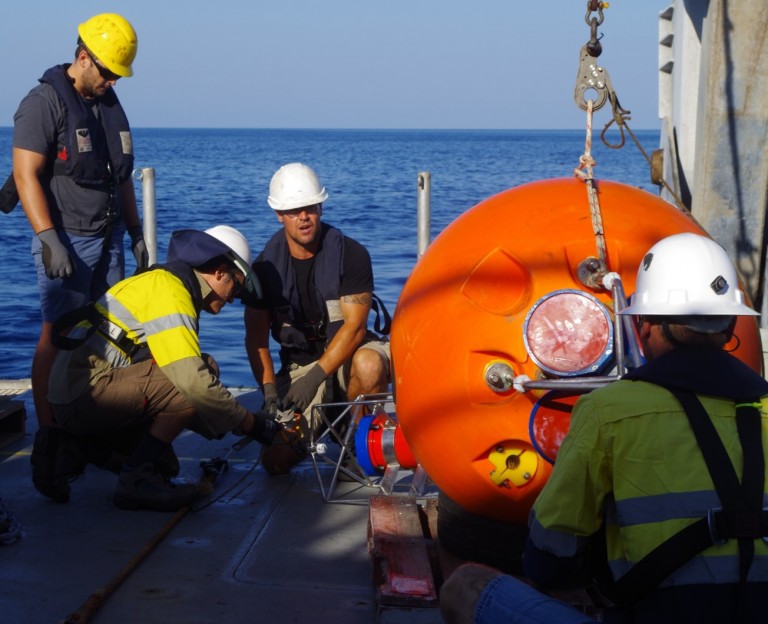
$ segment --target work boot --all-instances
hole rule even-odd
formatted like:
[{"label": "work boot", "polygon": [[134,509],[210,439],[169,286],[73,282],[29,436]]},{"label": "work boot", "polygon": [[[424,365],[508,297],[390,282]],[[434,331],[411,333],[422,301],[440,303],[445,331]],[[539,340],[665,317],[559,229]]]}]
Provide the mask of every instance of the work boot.
[{"label": "work boot", "polygon": [[57,502],[65,503],[69,501],[70,491],[69,483],[78,477],[84,470],[86,463],[85,455],[77,437],[61,429],[47,426],[41,428],[36,432],[31,457],[33,483],[39,492]]},{"label": "work boot", "polygon": [[176,511],[184,507],[190,506],[200,498],[202,493],[196,484],[184,483],[174,483],[168,477],[157,472],[153,463],[146,463],[132,470],[123,470],[119,475],[117,488],[113,498],[114,505],[120,509],[133,510]]},{"label": "work boot", "polygon": [[169,479],[178,476],[180,469],[180,464],[177,456],[171,444],[169,444],[167,448],[158,458],[154,463],[155,471]]},{"label": "work boot", "polygon": [[129,458],[129,456],[111,447],[109,440],[103,437],[91,436],[82,436],[79,438],[81,449],[83,450],[86,462],[104,470],[119,474],[123,466]]}]

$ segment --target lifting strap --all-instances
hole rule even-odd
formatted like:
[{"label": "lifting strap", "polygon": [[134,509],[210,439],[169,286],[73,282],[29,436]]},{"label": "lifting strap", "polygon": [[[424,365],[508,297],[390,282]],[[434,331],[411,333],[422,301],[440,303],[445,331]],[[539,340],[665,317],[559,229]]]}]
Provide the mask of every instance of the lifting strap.
[{"label": "lifting strap", "polygon": [[754,540],[768,536],[768,509],[763,509],[763,496],[765,476],[765,461],[762,444],[760,402],[736,404],[737,430],[743,453],[743,478],[740,484],[734,467],[712,422],[699,400],[693,392],[668,388],[682,405],[695,435],[722,506],[720,509],[710,509],[707,516],[696,521],[658,546],[635,565],[606,592],[617,604],[624,605],[633,603],[660,585],[670,574],[710,546],[724,543],[730,539],[738,539],[740,583],[745,583],[754,554]]}]

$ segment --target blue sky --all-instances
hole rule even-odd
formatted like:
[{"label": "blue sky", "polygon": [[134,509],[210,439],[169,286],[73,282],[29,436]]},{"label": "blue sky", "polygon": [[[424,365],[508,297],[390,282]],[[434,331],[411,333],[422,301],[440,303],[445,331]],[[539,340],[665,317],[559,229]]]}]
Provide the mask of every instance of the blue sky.
[{"label": "blue sky", "polygon": [[[73,59],[78,24],[98,12],[118,12],[133,23],[139,37],[139,52],[134,65],[135,77],[119,81],[117,91],[134,127],[343,128],[519,128],[552,129],[585,127],[585,115],[573,101],[579,51],[589,38],[585,0],[237,0],[71,1],[25,0],[3,8],[0,23],[0,51],[4,60],[0,98],[0,126],[11,126],[17,104],[47,67]],[[632,111],[630,126],[634,129],[657,128],[658,15],[672,0],[612,0],[604,14],[601,65],[608,71],[623,107]],[[596,125],[607,121],[606,107],[596,114]]]}]

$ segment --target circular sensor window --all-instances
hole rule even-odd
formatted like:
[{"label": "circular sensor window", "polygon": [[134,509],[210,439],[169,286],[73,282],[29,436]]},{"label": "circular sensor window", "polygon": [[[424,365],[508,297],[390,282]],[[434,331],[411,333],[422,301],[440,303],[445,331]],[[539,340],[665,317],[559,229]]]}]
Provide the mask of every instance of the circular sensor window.
[{"label": "circular sensor window", "polygon": [[543,371],[556,376],[572,376],[597,373],[602,370],[613,355],[613,328],[610,315],[606,307],[593,296],[578,290],[560,290],[549,294],[539,300],[532,308],[525,321],[523,330],[526,349],[533,360]]}]

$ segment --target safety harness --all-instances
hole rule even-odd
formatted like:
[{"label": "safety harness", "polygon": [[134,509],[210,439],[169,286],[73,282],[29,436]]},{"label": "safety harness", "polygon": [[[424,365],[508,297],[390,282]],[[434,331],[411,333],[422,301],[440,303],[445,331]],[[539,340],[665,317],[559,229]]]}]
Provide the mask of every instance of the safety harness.
[{"label": "safety harness", "polygon": [[[136,343],[128,337],[125,330],[104,316],[96,309],[95,304],[92,302],[86,305],[66,313],[58,318],[53,324],[52,343],[57,349],[66,350],[73,350],[85,343],[97,331],[100,336],[122,351],[132,363],[139,362],[151,354],[146,343]],[[84,321],[88,321],[89,326],[84,333],[75,338],[65,335],[73,328]]]},{"label": "safety harness", "polygon": [[[712,421],[692,389],[671,386],[663,369],[686,362],[666,361],[664,366],[656,367],[652,363],[630,373],[627,377],[657,384],[669,390],[682,405],[702,453],[709,473],[722,506],[710,509],[706,517],[701,518],[659,545],[631,568],[628,572],[606,589],[606,594],[619,605],[631,604],[655,589],[671,574],[708,547],[734,539],[738,540],[740,585],[746,583],[754,552],[754,540],[768,537],[768,509],[763,507],[765,468],[759,395],[753,400],[736,402],[736,424],[743,455],[743,474],[741,482]],[[723,370],[723,366],[712,368],[702,367],[701,355],[707,359],[706,364],[715,365],[717,359],[738,376],[746,373],[733,370],[735,361],[739,367],[748,368],[731,356],[713,349],[705,350],[695,349],[692,354],[699,362],[692,370]],[[761,379],[748,385],[756,386],[763,393],[765,381]],[[750,379],[757,376],[747,368]]]},{"label": "safety harness", "polygon": [[[132,364],[152,356],[147,342],[137,343],[127,336],[127,331],[100,313],[93,301],[62,315],[53,323],[51,343],[58,349],[73,350],[85,343],[95,332],[125,354]],[[183,256],[199,263],[210,254],[218,255],[221,251],[215,246],[211,249],[204,249],[203,245],[192,247],[184,254],[184,244],[188,246],[200,239],[198,231],[188,235],[184,230],[173,234],[168,255],[174,259],[163,264],[154,265],[147,270],[165,270],[179,278],[191,295],[198,314],[202,306],[202,296],[192,267],[186,261],[177,258]],[[90,325],[75,337],[67,336],[72,329],[86,321]],[[203,254],[199,257],[194,257],[195,253]]]}]

